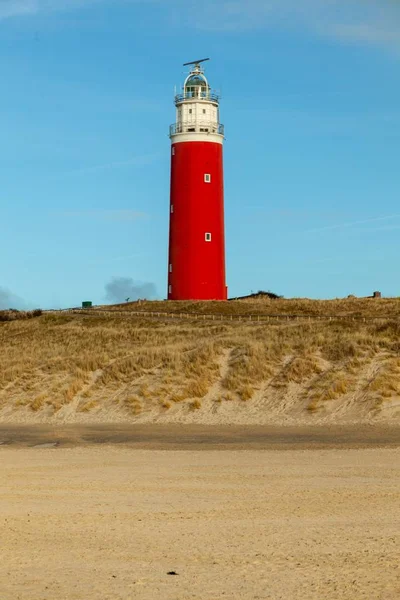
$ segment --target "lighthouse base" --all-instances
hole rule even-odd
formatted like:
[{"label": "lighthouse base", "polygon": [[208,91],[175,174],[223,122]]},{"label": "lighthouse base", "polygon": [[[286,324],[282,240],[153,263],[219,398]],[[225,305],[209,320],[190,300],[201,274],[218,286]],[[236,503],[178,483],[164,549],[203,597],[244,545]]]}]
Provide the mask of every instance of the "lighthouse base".
[{"label": "lighthouse base", "polygon": [[194,301],[192,302],[200,301],[198,302],[227,301],[228,299],[228,288],[226,288],[225,291],[218,295],[216,294],[213,296],[210,295],[206,289],[204,295],[198,294],[189,294],[185,296],[181,295],[175,297],[173,293],[168,294],[168,301]]}]

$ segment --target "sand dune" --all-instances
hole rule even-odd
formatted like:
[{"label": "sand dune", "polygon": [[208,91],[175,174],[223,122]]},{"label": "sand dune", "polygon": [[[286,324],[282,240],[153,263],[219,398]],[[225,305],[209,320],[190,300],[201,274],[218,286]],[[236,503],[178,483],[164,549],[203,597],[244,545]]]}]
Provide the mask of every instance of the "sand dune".
[{"label": "sand dune", "polygon": [[[96,383],[102,376],[104,370],[98,369],[92,373],[80,391],[56,410],[51,404],[45,404],[38,410],[33,410],[31,405],[7,400],[7,389],[3,394],[3,402],[0,408],[0,423],[55,423],[62,424],[75,423],[79,424],[102,423],[160,423],[171,424],[176,423],[216,425],[230,424],[243,425],[297,425],[348,424],[400,423],[400,396],[394,395],[382,401],[376,394],[368,394],[368,388],[387,360],[386,355],[377,354],[362,367],[352,383],[352,388],[346,393],[342,393],[320,404],[315,410],[310,406],[313,396],[309,378],[302,382],[283,380],[287,366],[293,358],[286,359],[272,380],[261,381],[255,386],[251,397],[245,401],[234,398],[224,399],[223,383],[230,367],[231,353],[229,349],[223,352],[218,360],[219,373],[202,398],[198,399],[198,406],[193,407],[193,398],[183,402],[170,402],[166,409],[158,399],[150,396],[140,401],[140,410],[134,410],[115,400],[124,389],[115,386],[109,397],[106,390],[96,388]],[[324,367],[319,371],[318,376],[331,369],[331,364],[325,361]],[[88,405],[87,394],[94,388],[90,396],[91,410],[84,408]]]},{"label": "sand dune", "polygon": [[[310,317],[302,321],[286,319],[276,322],[198,320],[190,317],[190,310],[225,311],[224,317],[244,311],[250,314],[272,309],[268,303],[209,303],[185,305],[188,316],[183,321],[139,317],[128,308],[113,312],[56,313],[0,323],[0,423],[107,423],[282,424],[389,423],[400,422],[400,377],[398,301],[394,299],[383,303],[368,300],[330,301],[272,301],[285,314],[302,312]],[[324,310],[329,315],[334,310],[341,314],[341,319],[319,320]],[[164,306],[173,311],[180,309],[172,303]],[[384,310],[391,311],[396,319],[384,316]],[[152,303],[144,303],[141,309],[152,308]],[[379,321],[369,319],[378,314]]]}]

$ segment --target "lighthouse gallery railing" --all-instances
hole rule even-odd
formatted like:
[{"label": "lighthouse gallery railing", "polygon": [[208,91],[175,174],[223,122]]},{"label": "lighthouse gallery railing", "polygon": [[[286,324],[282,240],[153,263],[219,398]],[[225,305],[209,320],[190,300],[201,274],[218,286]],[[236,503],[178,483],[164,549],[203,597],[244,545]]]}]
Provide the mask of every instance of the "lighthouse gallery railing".
[{"label": "lighthouse gallery railing", "polygon": [[178,104],[187,100],[206,100],[211,101],[217,103],[219,102],[219,96],[217,93],[209,91],[203,92],[201,91],[197,92],[187,91],[184,93],[180,93],[175,96],[175,104]]},{"label": "lighthouse gallery railing", "polygon": [[206,122],[201,123],[197,123],[196,125],[187,123],[177,123],[170,125],[170,135],[173,135],[181,133],[216,133],[220,135],[224,135],[224,125],[221,124],[217,125],[215,123]]}]

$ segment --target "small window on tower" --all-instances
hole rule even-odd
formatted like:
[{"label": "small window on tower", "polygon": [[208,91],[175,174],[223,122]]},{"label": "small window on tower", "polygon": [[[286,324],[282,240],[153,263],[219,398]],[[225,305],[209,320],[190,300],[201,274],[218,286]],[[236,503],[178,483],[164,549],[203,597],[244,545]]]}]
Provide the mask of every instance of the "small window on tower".
[{"label": "small window on tower", "polygon": [[169,272],[172,273],[172,264],[169,264]]},{"label": "small window on tower", "polygon": [[175,147],[172,147],[172,155],[175,155]]},{"label": "small window on tower", "polygon": [[170,209],[171,215],[174,211],[174,206],[172,203]]},{"label": "small window on tower", "polygon": [[192,109],[189,109],[189,114],[192,114]]},{"label": "small window on tower", "polygon": [[205,233],[205,241],[207,242],[211,242],[212,237],[211,234],[212,233]]},{"label": "small window on tower", "polygon": [[206,109],[203,109],[203,114],[206,114]]},{"label": "small window on tower", "polygon": [[168,290],[169,294],[173,293],[172,292],[172,285],[169,285]]},{"label": "small window on tower", "polygon": [[211,175],[209,174],[205,174],[204,177],[204,182],[206,183],[210,183],[211,181]]}]

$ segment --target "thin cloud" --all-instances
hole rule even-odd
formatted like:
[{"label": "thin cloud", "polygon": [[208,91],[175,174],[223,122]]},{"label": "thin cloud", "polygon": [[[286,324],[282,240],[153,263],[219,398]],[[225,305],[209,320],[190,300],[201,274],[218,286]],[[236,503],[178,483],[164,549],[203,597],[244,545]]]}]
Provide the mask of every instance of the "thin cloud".
[{"label": "thin cloud", "polygon": [[90,166],[74,170],[69,171],[64,175],[71,175],[88,174],[103,171],[131,166],[136,166],[136,167],[148,165],[152,163],[157,159],[158,155],[154,154],[148,154],[150,155],[145,155],[133,157],[129,159],[122,161],[111,162],[103,164]]},{"label": "thin cloud", "polygon": [[12,308],[17,309],[25,309],[26,305],[25,301],[18,296],[13,293],[9,290],[2,287],[0,287],[0,310],[8,309]]},{"label": "thin cloud", "polygon": [[[328,226],[307,230],[303,233],[315,233],[333,230],[341,229],[350,228],[354,227],[358,225],[367,224],[374,222],[379,222],[393,219],[400,218],[400,214],[393,214],[395,215],[390,215],[378,217],[371,218],[357,221]],[[395,228],[394,226],[390,228]]]},{"label": "thin cloud", "polygon": [[[26,16],[33,16],[41,13],[48,12],[64,11],[76,9],[84,9],[96,4],[107,4],[112,5],[116,0],[0,0],[0,20],[13,17]],[[164,0],[120,0],[120,2],[133,3],[140,3],[161,2]]]},{"label": "thin cloud", "polygon": [[400,3],[388,0],[236,0],[217,2],[207,0],[204,5],[203,19],[196,18],[197,6],[193,8],[192,22],[202,29],[232,31],[272,28],[291,29],[306,29],[319,36],[332,38],[343,42],[382,46],[400,51]]},{"label": "thin cloud", "polygon": [[385,111],[377,112],[359,111],[344,115],[334,114],[325,114],[321,111],[309,112],[304,110],[290,109],[268,109],[264,108],[239,109],[240,114],[253,118],[256,116],[267,127],[277,127],[282,121],[290,130],[290,135],[312,136],[319,135],[347,135],[355,133],[366,136],[376,135],[397,136],[400,123],[400,112],[391,112]]},{"label": "thin cloud", "polygon": [[[331,38],[343,43],[353,43],[387,48],[400,54],[400,2],[391,0],[207,0],[203,1],[200,19],[198,3],[188,0],[123,0],[119,3],[134,4],[158,4],[169,9],[167,18],[177,26],[184,24],[193,28],[219,32],[223,31],[236,32],[247,30],[276,28],[293,30],[298,29],[307,30],[318,36]],[[34,15],[43,12],[88,8],[92,5],[101,3],[112,6],[115,0],[0,0],[0,20],[15,17]]]},{"label": "thin cloud", "polygon": [[91,5],[102,1],[104,0],[0,0],[0,20],[22,16],[32,16],[42,12],[69,10],[69,9],[89,7]]},{"label": "thin cloud", "polygon": [[398,226],[393,225],[393,226],[376,227],[370,228],[364,228],[360,230],[360,231],[368,233],[368,232],[387,231],[391,231],[398,230],[400,229],[400,225]]},{"label": "thin cloud", "polygon": [[96,266],[112,264],[118,262],[123,262],[127,260],[137,259],[141,258],[142,260],[145,255],[142,253],[133,253],[135,254],[131,254],[122,256],[114,257],[107,259],[98,261],[94,261],[87,263],[89,267],[90,266]]},{"label": "thin cloud", "polygon": [[148,217],[149,215],[143,212],[131,210],[123,210],[98,210],[76,211],[70,211],[61,213],[63,217],[99,219],[105,221],[119,222],[136,221]]},{"label": "thin cloud", "polygon": [[12,17],[33,14],[36,12],[36,2],[32,0],[3,0],[0,6],[0,20],[5,19]]}]

